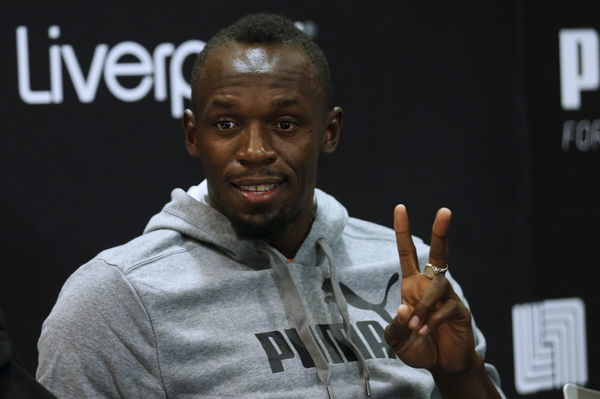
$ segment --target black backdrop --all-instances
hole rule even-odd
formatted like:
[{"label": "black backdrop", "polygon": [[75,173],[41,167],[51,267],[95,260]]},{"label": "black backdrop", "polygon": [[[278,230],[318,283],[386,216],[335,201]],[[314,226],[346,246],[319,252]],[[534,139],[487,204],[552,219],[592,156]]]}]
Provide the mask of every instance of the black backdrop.
[{"label": "black backdrop", "polygon": [[[223,5],[200,2],[170,2],[167,8],[59,5],[0,5],[0,48],[4,54],[0,69],[0,164],[4,189],[0,201],[0,244],[1,250],[0,301],[19,351],[30,371],[35,370],[37,337],[64,281],[78,266],[103,249],[122,243],[139,234],[147,221],[168,199],[171,188],[192,186],[202,179],[202,170],[185,154],[181,122],[171,116],[171,97],[158,102],[151,91],[138,102],[122,102],[111,93],[102,75],[93,102],[81,103],[63,61],[62,65],[63,101],[55,104],[27,104],[18,90],[16,27],[27,27],[31,89],[41,91],[51,88],[49,52],[52,45],[71,45],[83,72],[88,73],[97,45],[104,43],[109,49],[125,41],[136,41],[151,54],[160,43],[173,43],[175,47],[189,40],[206,40],[220,28],[247,13],[265,10],[282,13],[295,21],[312,22],[317,29],[316,39],[330,59],[338,104],[345,109],[343,136],[337,153],[322,160],[318,186],[340,199],[354,216],[390,226],[393,206],[400,201],[409,207],[414,233],[427,239],[434,213],[439,206],[449,206],[454,212],[451,241],[451,264],[454,276],[461,282],[479,325],[489,340],[488,359],[499,368],[506,394],[515,398],[511,312],[513,304],[576,296],[585,300],[587,316],[589,386],[600,388],[600,346],[590,339],[599,335],[595,269],[598,250],[599,151],[561,150],[563,120],[599,117],[600,93],[584,92],[582,112],[562,111],[560,104],[558,29],[600,27],[594,17],[600,9],[594,2],[490,1],[420,2],[382,0],[377,2],[233,2]],[[548,390],[525,397],[560,398],[559,390]],[[49,39],[49,26],[60,26],[60,37]],[[141,78],[124,78],[122,85],[134,88]],[[190,56],[183,67],[187,77],[192,60]]]}]

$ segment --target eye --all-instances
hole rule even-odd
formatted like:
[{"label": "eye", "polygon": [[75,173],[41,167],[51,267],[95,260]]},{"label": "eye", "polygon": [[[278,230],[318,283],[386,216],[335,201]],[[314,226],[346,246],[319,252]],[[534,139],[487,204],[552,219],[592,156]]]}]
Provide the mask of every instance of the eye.
[{"label": "eye", "polygon": [[231,120],[220,120],[215,123],[216,127],[220,130],[227,130],[232,129],[237,126],[235,122]]},{"label": "eye", "polygon": [[276,127],[281,130],[284,131],[290,131],[297,127],[298,125],[295,121],[289,120],[281,120],[276,123]]}]

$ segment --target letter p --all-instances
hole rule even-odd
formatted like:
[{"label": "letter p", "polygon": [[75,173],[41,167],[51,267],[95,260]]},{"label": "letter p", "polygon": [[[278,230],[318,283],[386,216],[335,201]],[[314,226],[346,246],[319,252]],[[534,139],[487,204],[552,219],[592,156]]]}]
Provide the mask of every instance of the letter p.
[{"label": "letter p", "polygon": [[271,332],[261,333],[256,333],[255,335],[263,347],[268,358],[272,373],[276,373],[284,371],[283,363],[282,360],[294,358],[296,356],[280,331],[272,331]]},{"label": "letter p", "polygon": [[598,33],[593,29],[560,29],[559,34],[560,68],[561,90],[561,105],[564,110],[575,110],[580,109],[581,103],[580,94],[582,90],[593,90],[598,88],[599,82]]},{"label": "letter p", "polygon": [[172,57],[170,64],[171,105],[171,113],[174,118],[179,118],[183,113],[183,102],[184,98],[190,99],[191,95],[191,88],[182,75],[182,67],[185,60],[188,56],[199,53],[204,48],[205,42],[198,40],[188,40],[177,47]]}]

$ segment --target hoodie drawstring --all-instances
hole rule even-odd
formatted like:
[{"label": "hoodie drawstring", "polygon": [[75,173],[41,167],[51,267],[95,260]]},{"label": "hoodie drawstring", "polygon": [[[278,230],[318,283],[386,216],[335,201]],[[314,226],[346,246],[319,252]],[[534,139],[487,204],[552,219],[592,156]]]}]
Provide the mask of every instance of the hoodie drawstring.
[{"label": "hoodie drawstring", "polygon": [[298,289],[292,277],[287,264],[284,264],[280,261],[274,258],[274,256],[268,249],[263,249],[269,258],[270,264],[280,278],[284,286],[285,291],[290,303],[292,316],[293,316],[300,337],[316,367],[318,378],[325,385],[328,399],[334,399],[331,391],[330,384],[331,370],[328,361],[321,351],[309,327],[307,314],[302,302]]},{"label": "hoodie drawstring", "polygon": [[328,259],[330,267],[330,276],[334,299],[343,321],[346,342],[358,360],[359,366],[360,364],[361,375],[365,383],[365,395],[371,397],[370,374],[368,366],[363,355],[354,342],[352,337],[353,331],[350,322],[347,302],[341,290],[336,274],[336,268],[332,251],[325,239],[321,239],[316,242],[323,251]]},{"label": "hoodie drawstring", "polygon": [[[297,287],[292,277],[287,263],[280,262],[268,249],[263,247],[262,251],[266,253],[269,258],[269,263],[275,271],[282,282],[291,307],[291,312],[298,330],[298,334],[315,365],[318,377],[325,386],[328,399],[334,399],[330,384],[331,370],[329,363],[320,349],[316,340],[309,327],[307,314]],[[353,341],[353,331],[350,322],[347,302],[341,290],[336,274],[336,268],[331,248],[324,239],[319,239],[317,243],[324,253],[328,260],[334,299],[343,322],[346,343],[358,360],[362,378],[364,379],[366,396],[371,397],[370,372],[362,353]]]}]

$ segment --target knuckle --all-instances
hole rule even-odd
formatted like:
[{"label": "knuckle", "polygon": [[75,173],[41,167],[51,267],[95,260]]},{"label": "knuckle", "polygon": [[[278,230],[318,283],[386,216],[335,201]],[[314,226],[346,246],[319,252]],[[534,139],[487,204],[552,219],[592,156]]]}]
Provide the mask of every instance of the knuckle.
[{"label": "knuckle", "polygon": [[423,300],[416,305],[414,309],[414,313],[421,317],[426,315],[430,313],[431,311],[431,305],[427,303],[426,302],[425,304]]},{"label": "knuckle", "polygon": [[457,301],[456,304],[457,308],[457,312],[468,320],[470,321],[472,317],[471,313],[467,307],[460,301]]},{"label": "knuckle", "polygon": [[429,319],[427,322],[427,323],[432,331],[433,330],[435,329],[443,322],[444,318],[438,314],[433,314]]},{"label": "knuckle", "polygon": [[384,330],[384,338],[386,342],[390,345],[392,345],[393,341],[393,334],[391,330],[393,329],[393,328],[392,324],[394,323],[394,321],[391,322],[393,323],[386,326]]},{"label": "knuckle", "polygon": [[414,250],[413,249],[401,248],[398,251],[400,257],[409,257],[413,255],[414,254]]},{"label": "knuckle", "polygon": [[396,351],[402,346],[403,339],[402,336],[402,327],[395,317],[390,324],[385,327],[383,337],[386,343]]},{"label": "knuckle", "polygon": [[446,235],[444,234],[438,234],[435,229],[432,228],[432,236],[434,237],[442,240],[446,238]]},{"label": "knuckle", "polygon": [[[430,258],[441,261],[446,258],[446,252],[433,249],[430,249],[430,254],[429,252]],[[438,265],[437,266],[443,267],[446,265]]]},{"label": "knuckle", "polygon": [[453,300],[454,301],[449,301],[448,310],[449,308],[449,313],[452,315],[459,315],[461,312],[461,307],[458,302]]},{"label": "knuckle", "polygon": [[467,307],[459,300],[453,300],[451,301],[452,307],[451,306],[452,316],[458,318],[462,318],[469,322],[471,321],[471,314]]},{"label": "knuckle", "polygon": [[437,276],[436,280],[436,284],[445,292],[449,291],[453,288],[452,287],[448,279],[443,276]]},{"label": "knuckle", "polygon": [[397,328],[397,324],[398,322],[395,317],[394,318],[391,323],[387,325],[383,331],[383,336],[388,344],[392,341],[393,341],[394,334],[394,330]]}]

